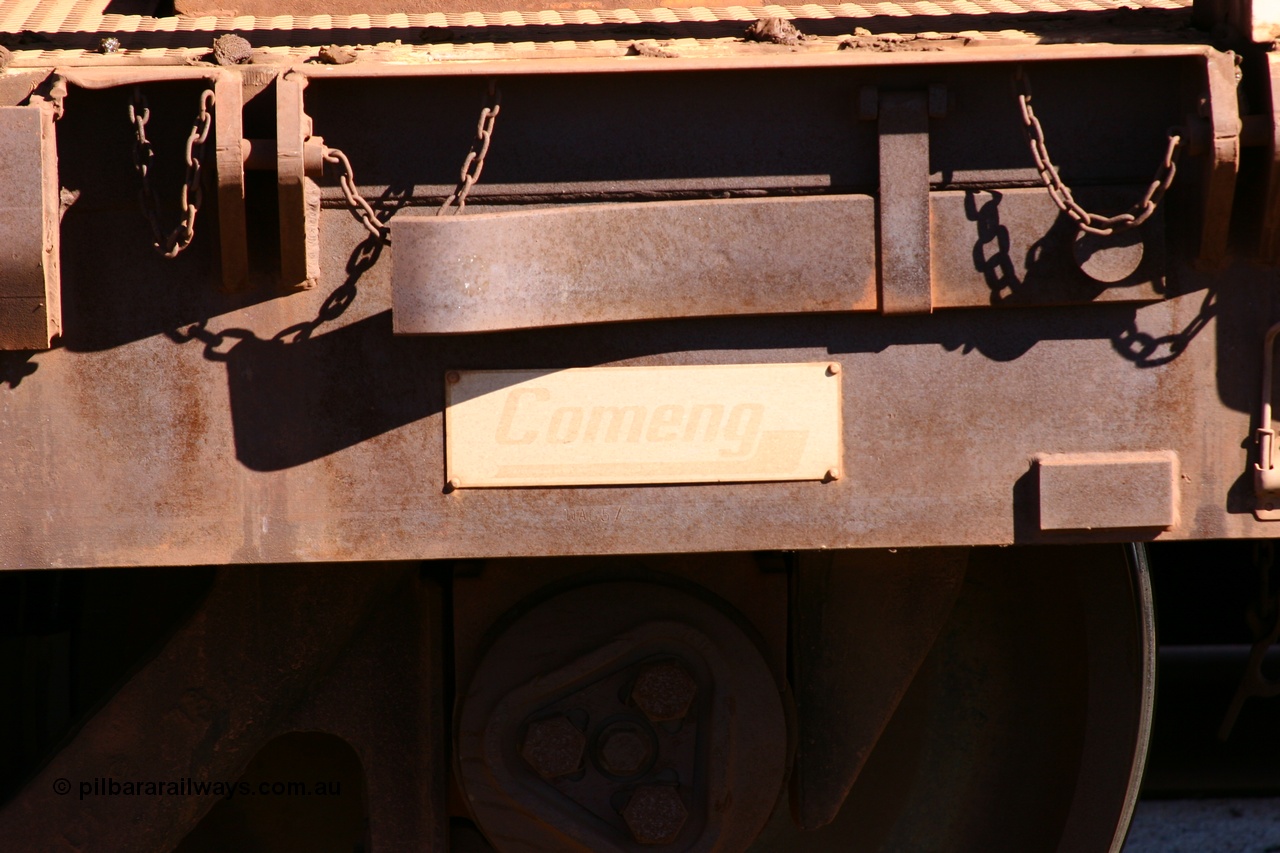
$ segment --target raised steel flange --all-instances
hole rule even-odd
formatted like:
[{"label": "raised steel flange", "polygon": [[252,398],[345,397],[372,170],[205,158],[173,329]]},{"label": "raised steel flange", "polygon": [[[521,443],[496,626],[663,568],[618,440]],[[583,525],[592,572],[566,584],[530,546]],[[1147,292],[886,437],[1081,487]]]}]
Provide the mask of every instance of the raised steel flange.
[{"label": "raised steel flange", "polygon": [[753,842],[775,808],[785,776],[787,733],[779,685],[754,643],[726,613],[683,591],[651,583],[611,582],[578,587],[537,605],[508,626],[488,648],[461,703],[456,731],[458,770],[476,822],[499,852],[549,850],[605,853],[659,849],[677,851],[743,851]]}]

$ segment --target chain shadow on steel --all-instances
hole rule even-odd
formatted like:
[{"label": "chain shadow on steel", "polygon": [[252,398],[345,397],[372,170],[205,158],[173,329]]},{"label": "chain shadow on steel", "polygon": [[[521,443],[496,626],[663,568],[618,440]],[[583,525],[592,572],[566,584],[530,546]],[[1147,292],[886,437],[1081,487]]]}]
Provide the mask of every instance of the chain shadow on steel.
[{"label": "chain shadow on steel", "polygon": [[[965,216],[975,224],[977,234],[973,248],[974,268],[982,273],[991,291],[991,305],[1018,305],[1029,293],[1041,297],[1046,288],[1063,289],[1063,271],[1073,267],[1070,246],[1078,227],[1064,214],[1059,216],[1050,230],[1031,245],[1026,254],[1021,275],[1011,255],[1010,230],[1000,222],[1000,205],[1004,195],[997,190],[986,190],[991,199],[980,205],[977,191],[966,192]],[[1128,322],[1114,331],[1110,338],[1115,351],[1139,367],[1148,368],[1167,364],[1179,357],[1194,338],[1200,334],[1217,313],[1217,290],[1208,288],[1195,317],[1181,330],[1154,336],[1138,328],[1138,312],[1131,308]],[[1080,273],[1067,285],[1078,302],[1082,294],[1089,300],[1095,300],[1110,287],[1092,281]],[[1145,260],[1129,279],[1135,280],[1149,274],[1150,263]]]},{"label": "chain shadow on steel", "polygon": [[[129,151],[135,139],[132,126],[123,120],[131,96],[130,86],[103,90],[76,89],[75,109],[69,110],[58,126],[60,182],[65,189],[61,233],[63,335],[58,346],[77,353],[105,351],[159,335],[175,327],[278,298],[283,295],[264,268],[254,269],[251,288],[229,294],[213,283],[219,263],[219,226],[214,197],[207,198],[199,235],[180,256],[165,260],[154,251],[149,223],[138,212],[138,176],[134,168],[101,168],[104,150],[115,163],[131,163]],[[192,128],[192,108],[200,96],[203,81],[181,81],[148,88],[153,114],[146,132],[161,156],[179,155]],[[250,205],[250,250],[265,257],[272,252],[278,226]],[[152,176],[152,184],[164,200],[178,197],[182,171],[174,167]]]},{"label": "chain shadow on steel", "polygon": [[21,383],[23,379],[34,374],[38,368],[38,364],[31,360],[38,351],[23,350],[17,351],[0,352],[0,385],[7,385],[10,390],[16,389]]},{"label": "chain shadow on steel", "polygon": [[[236,457],[251,470],[268,471],[292,467],[333,453],[429,415],[429,386],[420,358],[414,358],[412,343],[393,337],[389,310],[345,325],[319,336],[318,330],[342,317],[357,298],[359,281],[379,260],[388,244],[383,237],[368,236],[354,248],[346,263],[344,280],[326,297],[313,319],[288,326],[266,339],[245,328],[210,329],[208,318],[164,333],[174,343],[200,342],[205,359],[226,365]],[[381,228],[410,198],[411,189],[390,190],[374,203]]]}]

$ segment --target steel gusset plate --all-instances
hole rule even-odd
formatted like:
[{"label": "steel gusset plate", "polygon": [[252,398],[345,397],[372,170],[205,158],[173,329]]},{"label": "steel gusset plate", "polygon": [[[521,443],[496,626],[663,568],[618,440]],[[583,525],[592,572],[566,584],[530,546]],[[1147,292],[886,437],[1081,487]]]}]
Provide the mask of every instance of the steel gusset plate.
[{"label": "steel gusset plate", "polygon": [[610,853],[660,848],[675,851],[738,851],[747,849],[778,803],[787,761],[787,730],[779,687],[754,642],[726,613],[681,591],[652,583],[612,582],[579,587],[541,603],[509,625],[489,647],[461,701],[456,727],[458,772],[477,823],[500,852],[547,850]]}]

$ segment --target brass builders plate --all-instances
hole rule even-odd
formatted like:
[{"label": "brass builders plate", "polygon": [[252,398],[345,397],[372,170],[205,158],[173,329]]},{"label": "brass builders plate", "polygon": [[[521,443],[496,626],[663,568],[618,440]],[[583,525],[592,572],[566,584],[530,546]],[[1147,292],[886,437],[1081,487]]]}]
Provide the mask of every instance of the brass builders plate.
[{"label": "brass builders plate", "polygon": [[814,480],[841,476],[841,405],[839,365],[826,363],[584,368],[556,370],[462,371],[447,374],[445,428],[447,478],[454,488]]}]

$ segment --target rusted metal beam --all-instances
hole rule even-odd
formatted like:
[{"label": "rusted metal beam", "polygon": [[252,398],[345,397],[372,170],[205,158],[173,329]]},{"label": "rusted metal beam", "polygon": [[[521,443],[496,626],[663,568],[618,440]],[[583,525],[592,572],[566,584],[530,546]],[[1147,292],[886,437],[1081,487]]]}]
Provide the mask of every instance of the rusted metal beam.
[{"label": "rusted metal beam", "polygon": [[658,202],[455,216],[404,216],[393,219],[393,317],[398,334],[444,334],[658,318],[795,313],[875,309],[875,266],[873,202],[868,196]]}]

